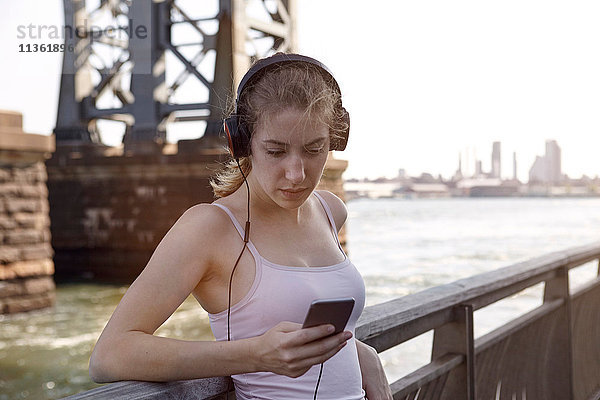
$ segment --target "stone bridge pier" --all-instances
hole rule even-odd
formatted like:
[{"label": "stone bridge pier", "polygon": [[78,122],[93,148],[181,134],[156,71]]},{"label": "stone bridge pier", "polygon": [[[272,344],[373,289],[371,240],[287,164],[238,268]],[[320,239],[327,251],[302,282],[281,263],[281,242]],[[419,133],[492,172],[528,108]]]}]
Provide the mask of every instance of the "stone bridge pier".
[{"label": "stone bridge pier", "polygon": [[47,307],[54,303],[55,287],[52,275],[54,271],[50,241],[48,195],[46,184],[46,169],[44,163],[54,149],[54,137],[34,134],[24,133],[22,129],[22,116],[19,112],[0,111],[0,314],[20,312]]}]

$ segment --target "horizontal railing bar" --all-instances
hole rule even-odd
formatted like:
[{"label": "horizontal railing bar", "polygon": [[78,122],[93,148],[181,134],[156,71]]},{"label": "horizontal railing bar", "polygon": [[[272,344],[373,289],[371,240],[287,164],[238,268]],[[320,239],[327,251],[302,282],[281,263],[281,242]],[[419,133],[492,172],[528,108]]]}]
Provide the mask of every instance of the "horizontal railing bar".
[{"label": "horizontal railing bar", "polygon": [[478,297],[469,300],[469,303],[473,305],[474,310],[479,310],[498,301],[520,292],[523,290],[530,288],[540,283],[556,277],[558,268],[551,271],[547,271],[547,272],[513,284],[507,287],[503,287],[497,290],[486,293]]},{"label": "horizontal railing bar", "polygon": [[[449,310],[460,304],[474,304],[474,309],[478,309],[531,286],[556,276],[557,270],[568,265],[573,267],[600,257],[600,243],[596,242],[588,245],[554,253],[460,280],[369,307],[362,314],[357,324],[356,337],[363,338],[368,342],[376,342],[375,338],[385,332],[391,332],[389,337],[410,338],[448,322]],[[398,328],[407,329],[409,334],[397,333]],[[385,344],[382,348],[390,346],[390,340],[382,340]],[[412,329],[408,328],[413,323]]]},{"label": "horizontal railing bar", "polygon": [[598,258],[599,256],[598,251],[598,247],[600,247],[600,243],[596,242],[585,245],[564,250],[564,252],[568,258],[568,262],[566,264],[568,265],[568,269],[574,268],[581,265]]},{"label": "horizontal railing bar", "polygon": [[[447,303],[447,299],[456,295],[458,288],[451,284],[447,284],[429,289],[365,308],[357,323],[355,331],[357,338],[367,340],[395,328],[405,329],[412,323],[429,318],[436,318],[440,324],[448,321],[452,314],[452,307]],[[415,335],[406,335],[408,339]]]},{"label": "horizontal railing bar", "polygon": [[564,299],[559,298],[545,303],[533,310],[504,324],[500,327],[479,338],[475,339],[475,352],[476,354],[485,350],[510,336],[514,333],[532,324],[563,306],[564,304]]},{"label": "horizontal railing bar", "polygon": [[447,373],[465,361],[465,356],[457,354],[446,354],[428,364],[390,384],[390,387],[393,394],[399,396],[405,396],[446,373]]},{"label": "horizontal railing bar", "polygon": [[[531,276],[508,286],[500,286],[496,291],[489,291],[489,278],[483,275],[432,288],[394,300],[369,307],[364,310],[358,322],[356,329],[356,336],[378,350],[383,351],[405,341],[452,321],[454,317],[452,313],[453,307],[461,303],[473,304],[475,310],[483,307],[555,276],[556,270],[562,266],[558,263],[555,269]],[[488,292],[472,296],[465,295],[466,281],[473,278],[485,279],[477,287],[488,287]],[[497,284],[501,285],[501,281],[496,280]]]},{"label": "horizontal railing bar", "polygon": [[[404,342],[433,329],[432,327],[440,326],[453,320],[454,316],[452,309],[445,309],[435,313],[390,327],[381,327],[379,331],[377,325],[379,323],[384,324],[390,321],[382,320],[375,320],[369,327],[373,334],[368,334],[367,330],[362,328],[366,325],[358,324],[355,329],[355,334],[358,339],[375,348],[379,353],[395,346],[399,343]],[[371,307],[364,309],[363,314],[372,312]]]}]

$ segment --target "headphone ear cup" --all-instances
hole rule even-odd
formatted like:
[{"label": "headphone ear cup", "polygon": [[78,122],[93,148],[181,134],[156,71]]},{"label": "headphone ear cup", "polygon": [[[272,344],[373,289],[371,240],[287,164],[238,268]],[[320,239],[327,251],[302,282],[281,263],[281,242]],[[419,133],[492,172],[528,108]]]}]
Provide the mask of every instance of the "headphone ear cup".
[{"label": "headphone ear cup", "polygon": [[346,147],[348,141],[350,126],[350,119],[348,111],[342,106],[342,119],[343,123],[348,127],[343,133],[338,133],[334,139],[330,143],[330,151],[336,150],[337,151],[343,151]]},{"label": "headphone ear cup", "polygon": [[233,115],[223,120],[223,124],[224,130],[227,137],[229,150],[233,158],[236,159],[247,156],[250,154],[249,148],[250,136],[245,124],[240,121],[239,115]]}]

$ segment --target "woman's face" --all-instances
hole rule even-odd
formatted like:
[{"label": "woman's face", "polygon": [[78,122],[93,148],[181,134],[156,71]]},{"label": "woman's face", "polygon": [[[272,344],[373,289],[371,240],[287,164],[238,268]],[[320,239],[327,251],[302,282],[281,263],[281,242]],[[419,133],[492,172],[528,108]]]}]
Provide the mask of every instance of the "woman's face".
[{"label": "woman's face", "polygon": [[322,174],[328,153],[329,145],[329,131],[326,125],[317,121],[307,121],[302,112],[291,108],[275,114],[258,124],[251,141],[252,153],[252,168],[249,178],[254,192],[264,200],[271,201],[283,208],[292,209],[297,208],[306,200],[318,183]]}]

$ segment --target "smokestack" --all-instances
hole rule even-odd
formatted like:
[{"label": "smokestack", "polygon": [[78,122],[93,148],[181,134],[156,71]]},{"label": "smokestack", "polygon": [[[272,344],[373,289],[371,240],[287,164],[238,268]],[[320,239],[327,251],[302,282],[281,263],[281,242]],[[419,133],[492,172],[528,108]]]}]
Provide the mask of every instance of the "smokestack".
[{"label": "smokestack", "polygon": [[499,142],[493,142],[492,158],[491,171],[491,176],[494,178],[501,178],[501,143]]}]

